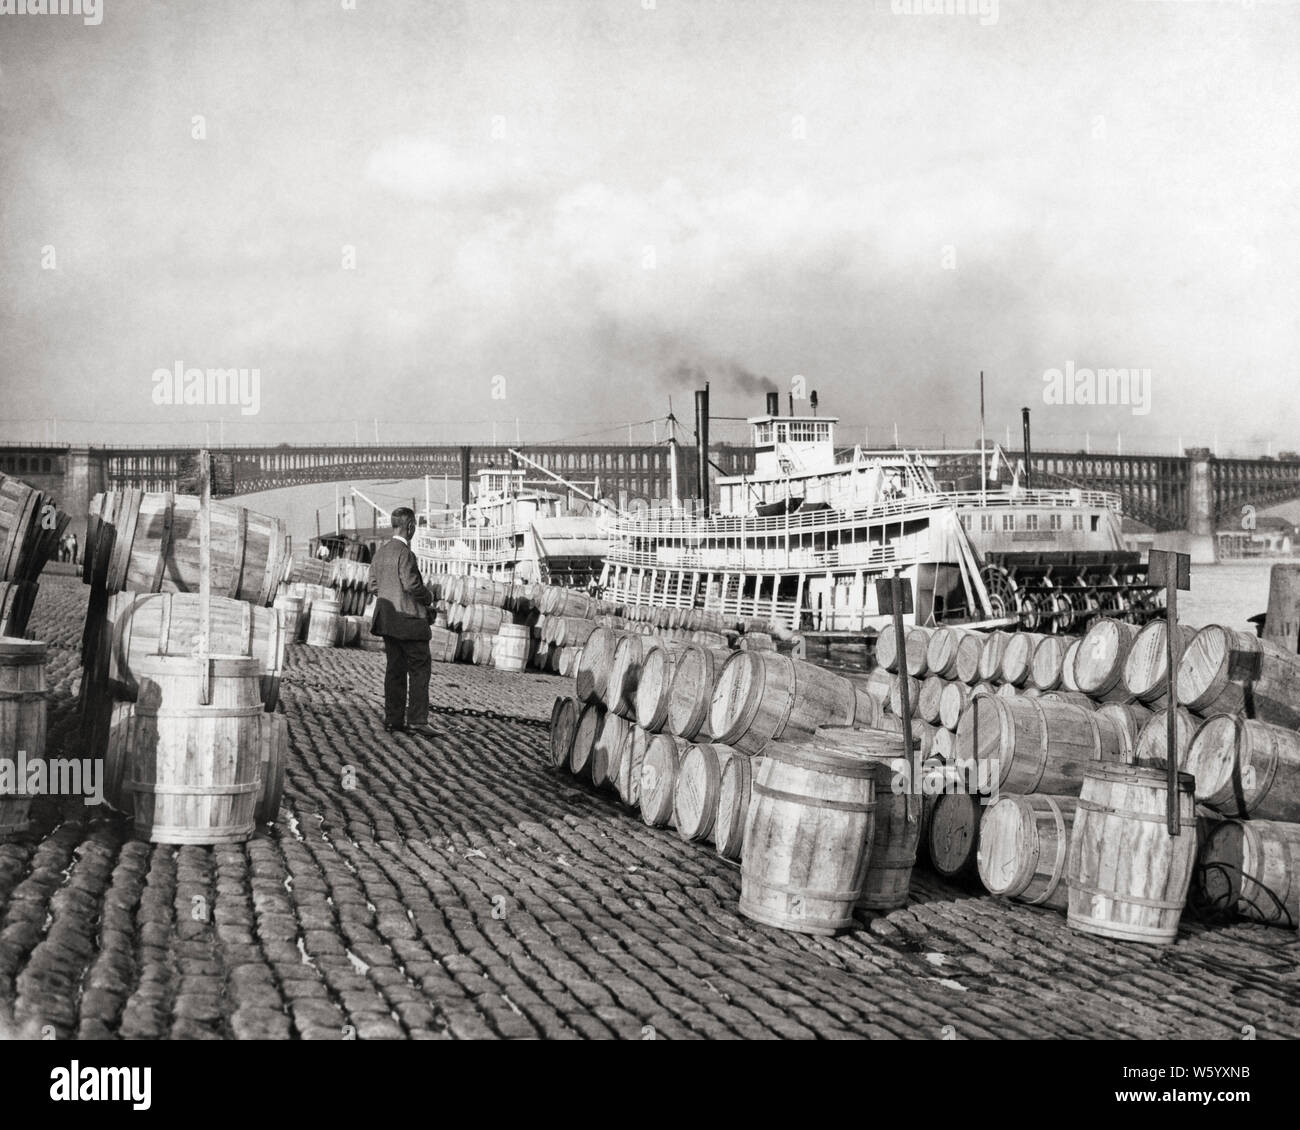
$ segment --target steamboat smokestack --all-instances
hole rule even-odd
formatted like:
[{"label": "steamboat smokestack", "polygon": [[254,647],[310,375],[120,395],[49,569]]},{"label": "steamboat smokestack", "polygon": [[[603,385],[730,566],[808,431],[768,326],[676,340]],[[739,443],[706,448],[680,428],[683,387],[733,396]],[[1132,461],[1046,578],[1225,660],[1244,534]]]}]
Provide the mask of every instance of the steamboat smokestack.
[{"label": "steamboat smokestack", "polygon": [[766,395],[766,414],[772,416],[779,416],[779,392],[768,392]]},{"label": "steamboat smokestack", "polygon": [[462,521],[465,520],[469,500],[470,482],[471,446],[465,445],[460,448],[461,493],[462,497]]},{"label": "steamboat smokestack", "polygon": [[810,404],[812,415],[817,416],[818,400],[818,396],[816,390],[812,390],[810,394]]},{"label": "steamboat smokestack", "polygon": [[697,457],[698,459],[697,488],[703,509],[703,513],[707,516],[709,512],[709,437],[708,433],[709,419],[709,393],[707,382],[705,388],[695,392]]},{"label": "steamboat smokestack", "polygon": [[1028,407],[1022,407],[1023,448],[1024,466],[1024,484],[1027,490],[1032,488],[1031,458],[1030,427],[1030,411]]}]

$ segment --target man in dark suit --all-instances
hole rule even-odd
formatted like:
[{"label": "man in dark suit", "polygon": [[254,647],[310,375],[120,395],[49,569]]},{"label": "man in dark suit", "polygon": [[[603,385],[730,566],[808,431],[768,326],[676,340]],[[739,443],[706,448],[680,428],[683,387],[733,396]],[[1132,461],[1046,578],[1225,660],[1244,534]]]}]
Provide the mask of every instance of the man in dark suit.
[{"label": "man in dark suit", "polygon": [[396,533],[376,551],[370,566],[368,589],[377,599],[370,633],[384,638],[386,657],[385,690],[385,730],[390,731],[409,731],[430,737],[434,732],[428,724],[429,684],[431,667],[430,646],[433,597],[420,576],[416,558],[409,544],[417,523],[412,509],[404,507],[392,511],[391,522]]}]

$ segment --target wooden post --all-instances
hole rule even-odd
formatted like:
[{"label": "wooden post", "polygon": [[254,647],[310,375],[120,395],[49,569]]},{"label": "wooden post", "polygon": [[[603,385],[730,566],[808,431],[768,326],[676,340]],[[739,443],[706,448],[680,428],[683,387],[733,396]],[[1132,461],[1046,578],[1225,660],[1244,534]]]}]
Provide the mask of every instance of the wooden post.
[{"label": "wooden post", "polygon": [[[877,580],[877,600],[880,611],[891,613],[895,636],[905,757],[909,768],[910,785],[906,802],[907,818],[912,819],[912,794],[919,796],[921,769],[918,757],[914,757],[910,696],[907,671],[903,614],[913,610],[911,582],[904,583],[896,571],[887,578]],[[917,810],[919,816],[920,805],[918,801]]]},{"label": "wooden post", "polygon": [[209,450],[200,450],[198,471],[200,508],[200,609],[199,654],[201,665],[200,701],[202,705],[211,705],[210,623],[211,597],[211,463]]},{"label": "wooden post", "polygon": [[1150,550],[1148,561],[1148,579],[1151,583],[1164,586],[1166,591],[1166,615],[1167,705],[1167,830],[1172,837],[1180,834],[1178,807],[1177,706],[1177,670],[1179,659],[1176,594],[1179,589],[1190,590],[1190,555],[1180,553]]}]

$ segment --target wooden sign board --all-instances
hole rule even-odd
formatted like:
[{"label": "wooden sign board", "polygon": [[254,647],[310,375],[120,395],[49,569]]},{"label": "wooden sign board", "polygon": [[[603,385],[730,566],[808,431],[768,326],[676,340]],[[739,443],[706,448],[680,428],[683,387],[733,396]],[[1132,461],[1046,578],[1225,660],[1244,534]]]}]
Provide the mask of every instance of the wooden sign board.
[{"label": "wooden sign board", "polygon": [[893,585],[898,584],[901,606],[897,611],[904,615],[914,613],[914,607],[911,583],[908,579],[890,577],[877,579],[875,583],[878,608],[881,615],[891,615],[895,613],[893,594]]},{"label": "wooden sign board", "polygon": [[[234,466],[234,458],[232,454],[219,452],[210,454],[210,492],[212,497],[227,497],[235,494]],[[179,459],[178,488],[179,493],[200,494],[200,452],[182,454]]]},{"label": "wooden sign board", "polygon": [[1261,652],[1257,650],[1241,650],[1231,649],[1228,654],[1228,678],[1231,682],[1242,683],[1250,683],[1255,681],[1260,677],[1261,667]]},{"label": "wooden sign board", "polygon": [[1190,591],[1190,555],[1176,552],[1151,550],[1148,557],[1148,571],[1147,580],[1149,584],[1167,588],[1172,587],[1182,591]]}]

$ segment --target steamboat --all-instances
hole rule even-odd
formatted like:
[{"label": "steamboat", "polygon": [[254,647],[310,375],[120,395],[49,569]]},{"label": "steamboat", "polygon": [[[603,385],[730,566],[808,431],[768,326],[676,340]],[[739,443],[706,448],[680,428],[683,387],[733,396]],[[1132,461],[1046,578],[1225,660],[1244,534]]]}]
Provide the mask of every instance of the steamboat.
[{"label": "steamboat", "polygon": [[[818,416],[813,392],[811,414],[781,416],[775,393],[768,395],[765,414],[747,419],[756,460],[753,473],[717,479],[718,506],[713,514],[691,513],[679,506],[607,518],[610,546],[600,580],[604,598],[631,605],[703,608],[735,621],[760,621],[787,632],[855,635],[881,629],[889,620],[877,601],[875,581],[896,575],[910,582],[913,599],[907,622],[922,626],[959,625],[1065,634],[1083,631],[1097,615],[1113,615],[1139,623],[1159,613],[1155,591],[1144,583],[1145,565],[1120,549],[1120,499],[1112,493],[1068,488],[1031,489],[999,448],[980,452],[980,470],[974,487],[952,471],[968,466],[971,452],[836,449],[836,417]],[[696,396],[697,441],[701,441],[699,496],[706,499],[708,390]]]},{"label": "steamboat", "polygon": [[476,489],[468,489],[468,473],[463,476],[464,503],[458,516],[426,507],[411,543],[425,581],[436,583],[455,576],[480,576],[506,583],[540,583],[570,587],[588,587],[599,575],[609,545],[591,508],[601,505],[569,483],[563,493],[526,482],[523,469],[486,469],[479,472]]}]

